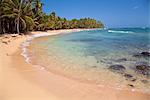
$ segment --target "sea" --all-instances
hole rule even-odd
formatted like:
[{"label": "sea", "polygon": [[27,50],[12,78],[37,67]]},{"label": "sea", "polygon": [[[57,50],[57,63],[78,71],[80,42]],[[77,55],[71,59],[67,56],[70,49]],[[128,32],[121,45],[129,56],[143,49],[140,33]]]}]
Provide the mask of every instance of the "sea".
[{"label": "sea", "polygon": [[100,87],[105,86],[110,88],[121,89],[125,89],[133,91],[137,91],[146,92],[150,93],[150,35],[150,28],[113,28],[103,29],[87,30],[78,32],[74,32],[67,34],[62,34],[53,36],[43,35],[35,36],[27,40],[23,45],[23,54],[27,62],[37,66],[41,68],[41,70],[45,70],[50,72],[56,74],[81,82],[86,83]]}]

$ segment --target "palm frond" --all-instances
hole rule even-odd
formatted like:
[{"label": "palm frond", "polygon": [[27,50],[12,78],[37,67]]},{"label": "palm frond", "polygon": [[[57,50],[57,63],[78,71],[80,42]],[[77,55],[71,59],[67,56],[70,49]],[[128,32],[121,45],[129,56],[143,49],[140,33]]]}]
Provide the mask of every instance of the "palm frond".
[{"label": "palm frond", "polygon": [[0,16],[0,20],[2,18],[8,17],[6,18],[14,18],[18,15],[14,13],[15,14],[7,14]]},{"label": "palm frond", "polygon": [[20,17],[21,22],[23,26],[23,30],[25,30],[26,26],[26,24],[25,20]]},{"label": "palm frond", "polygon": [[31,25],[35,26],[33,25],[35,25],[34,20],[33,18],[32,20],[32,18],[28,16],[25,16],[23,17],[25,21]]}]

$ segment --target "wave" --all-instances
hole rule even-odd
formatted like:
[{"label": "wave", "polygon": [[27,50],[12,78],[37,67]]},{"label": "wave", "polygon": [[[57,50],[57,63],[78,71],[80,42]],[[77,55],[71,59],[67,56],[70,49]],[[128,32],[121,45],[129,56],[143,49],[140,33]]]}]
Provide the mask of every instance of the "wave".
[{"label": "wave", "polygon": [[48,33],[41,33],[43,34],[38,34],[32,35],[26,39],[26,41],[21,44],[22,51],[21,55],[24,57],[26,62],[29,63],[30,63],[30,59],[27,47],[30,45],[31,41],[35,38],[47,36],[51,35]]},{"label": "wave", "polygon": [[120,31],[112,30],[108,30],[109,33],[135,33],[131,31]]}]

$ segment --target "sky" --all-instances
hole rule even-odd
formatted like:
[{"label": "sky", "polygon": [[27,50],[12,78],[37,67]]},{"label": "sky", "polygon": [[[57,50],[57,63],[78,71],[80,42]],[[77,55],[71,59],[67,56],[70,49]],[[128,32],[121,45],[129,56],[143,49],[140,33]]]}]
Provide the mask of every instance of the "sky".
[{"label": "sky", "polygon": [[58,16],[68,18],[66,19],[71,19],[75,18],[79,19],[80,18],[89,17],[94,18],[101,21],[105,24],[105,26],[110,28],[111,27],[145,27],[150,26],[150,0],[41,0],[44,4],[44,5],[43,9],[45,13],[50,14],[50,12],[55,11]]}]

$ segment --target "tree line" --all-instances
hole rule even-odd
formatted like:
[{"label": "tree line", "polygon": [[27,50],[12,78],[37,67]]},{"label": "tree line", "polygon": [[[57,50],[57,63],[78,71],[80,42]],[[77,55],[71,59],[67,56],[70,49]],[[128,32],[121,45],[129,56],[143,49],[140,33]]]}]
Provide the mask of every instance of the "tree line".
[{"label": "tree line", "polygon": [[42,7],[43,7],[43,3],[39,0],[0,0],[0,34],[9,33],[19,33],[17,34],[23,33],[29,31],[37,30],[40,31],[52,30],[65,29],[84,28],[102,28],[104,27],[103,23],[94,19],[90,18],[86,18],[67,20],[66,18],[62,18],[56,15],[55,11],[48,15],[44,13]]}]

